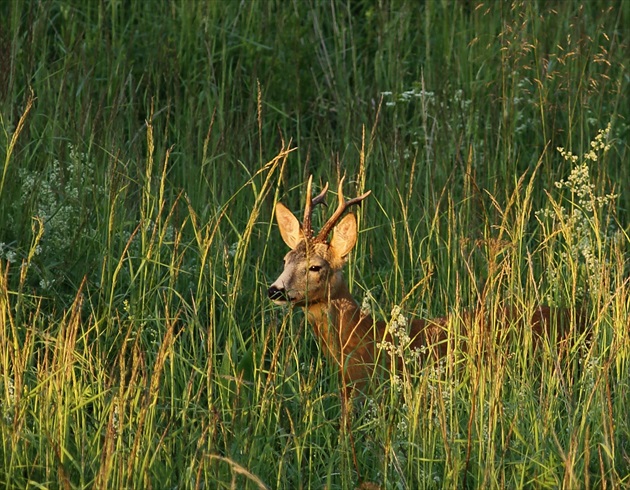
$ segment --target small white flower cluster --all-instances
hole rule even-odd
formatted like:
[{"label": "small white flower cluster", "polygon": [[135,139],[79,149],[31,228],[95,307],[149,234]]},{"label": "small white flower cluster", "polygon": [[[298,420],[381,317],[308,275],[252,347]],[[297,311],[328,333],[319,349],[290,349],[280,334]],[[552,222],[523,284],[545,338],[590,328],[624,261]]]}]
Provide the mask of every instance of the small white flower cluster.
[{"label": "small white flower cluster", "polygon": [[[36,200],[34,214],[44,221],[46,232],[46,243],[56,251],[70,249],[80,218],[76,208],[79,200],[79,189],[86,186],[86,176],[90,175],[90,169],[85,168],[80,170],[73,165],[65,165],[56,158],[42,176],[38,176],[23,168],[20,172],[23,190],[21,204],[26,205],[35,196]],[[80,158],[73,146],[69,144],[70,159]],[[76,169],[77,175],[67,175],[68,173],[72,174]]]},{"label": "small white flower cluster", "polygon": [[45,291],[51,290],[55,283],[55,279],[41,279],[39,283],[40,288]]},{"label": "small white flower cluster", "polygon": [[[424,375],[428,381],[427,390],[432,394],[438,394],[438,390],[441,397],[445,402],[450,402],[451,398],[451,393],[447,382],[445,382],[446,374],[446,367],[444,359],[440,359],[436,364],[432,365],[428,371]],[[453,388],[453,385],[449,387]]]},{"label": "small white flower cluster", "polygon": [[131,307],[128,299],[124,299],[123,304],[123,310],[126,314],[128,319],[132,322],[135,321],[135,317],[132,311],[131,312]]},{"label": "small white flower cluster", "polygon": [[[605,196],[594,196],[595,185],[590,182],[588,160],[595,162],[598,160],[598,152],[606,153],[610,148],[610,144],[607,143],[611,127],[610,122],[605,130],[599,130],[598,134],[590,144],[591,150],[583,156],[584,162],[575,166],[566,180],[562,180],[555,182],[555,186],[560,189],[567,189],[573,194],[578,197],[578,205],[585,210],[589,212],[594,212],[596,204],[602,206],[614,201],[618,196],[614,194],[610,194]],[[559,146],[557,149],[564,159],[575,164],[579,161],[579,157]]]},{"label": "small white flower cluster", "polygon": [[118,400],[114,401],[112,417],[112,427],[114,435],[114,439],[117,439],[121,432],[120,423],[120,404]]},{"label": "small white flower cluster", "polygon": [[[386,330],[390,333],[391,340],[382,340],[377,343],[377,347],[387,352],[392,359],[397,358],[401,358],[406,366],[412,366],[423,358],[427,350],[425,346],[419,347],[415,347],[411,346],[412,339],[409,334],[407,318],[403,315],[400,306],[396,305],[392,309],[390,317],[391,319]],[[392,379],[393,385],[400,391],[403,385],[398,386],[396,380]]]},{"label": "small white flower cluster", "polygon": [[591,392],[595,385],[596,378],[597,378],[600,372],[602,365],[600,357],[594,356],[587,356],[579,359],[579,363],[583,368],[583,375],[584,387],[587,393]]},{"label": "small white flower cluster", "polygon": [[609,151],[611,147],[608,141],[611,128],[611,124],[610,121],[605,129],[600,129],[597,136],[595,138],[590,144],[591,150],[584,155],[584,158],[588,160],[597,161],[598,157],[597,152],[601,152],[605,153]]},{"label": "small white flower cluster", "polygon": [[17,261],[17,252],[9,245],[3,242],[0,242],[0,259],[6,259],[9,263],[13,263]]},{"label": "small white flower cluster", "polygon": [[[599,153],[606,153],[610,148],[608,141],[611,128],[610,122],[605,129],[599,131],[596,137],[590,144],[591,149],[582,158],[580,163],[580,157],[561,147],[556,148],[564,159],[575,165],[566,179],[555,182],[556,188],[568,190],[571,195],[570,201],[571,207],[570,211],[563,206],[553,206],[553,209],[547,208],[538,211],[536,215],[540,220],[551,219],[562,223],[570,233],[570,240],[568,252],[559,253],[562,260],[577,260],[581,257],[589,275],[592,288],[596,288],[600,281],[600,275],[602,270],[598,242],[608,245],[614,237],[608,235],[604,232],[602,241],[596,235],[600,230],[593,229],[593,225],[599,221],[595,217],[602,208],[613,203],[618,196],[612,193],[601,196],[595,195],[595,185],[591,183],[590,175],[589,162],[597,162]],[[548,274],[551,284],[556,285],[562,275],[556,270],[549,270]]]},{"label": "small white flower cluster", "polygon": [[[473,111],[473,100],[467,97],[464,90],[458,89],[446,92],[442,95],[426,89],[423,82],[419,81],[412,84],[411,88],[402,92],[382,91],[380,95],[388,108],[402,107],[402,111],[397,111],[396,123],[403,136],[401,139],[407,142],[400,147],[402,159],[410,161],[415,158],[419,150],[423,148],[426,153],[424,157],[428,162],[432,160],[434,150],[436,125],[428,122],[434,120],[437,114],[466,114],[467,116],[453,118],[447,126],[454,129],[463,130],[470,124],[476,126],[480,124],[478,111]],[[397,159],[393,156],[392,163],[397,164]],[[407,107],[412,107],[415,109],[408,112]],[[479,147],[483,147],[483,140],[480,141]]]},{"label": "small white flower cluster", "polygon": [[370,421],[378,419],[379,417],[378,409],[376,401],[372,397],[368,397],[364,406],[365,408],[365,415],[367,420]]},{"label": "small white flower cluster", "polygon": [[[428,103],[433,103],[435,98],[435,93],[431,91],[426,91],[419,86],[415,86],[408,90],[404,91],[394,98],[396,100],[387,100],[385,103],[386,106],[391,107],[395,106],[398,102],[403,103],[407,103],[415,99],[422,99]],[[381,96],[389,99],[395,95],[390,91],[382,91]]]},{"label": "small white flower cluster", "polygon": [[[105,187],[94,183],[95,165],[89,155],[80,151],[72,144],[68,142],[66,159],[54,158],[43,171],[36,172],[31,169],[20,169],[19,173],[22,197],[14,203],[13,209],[16,214],[23,213],[25,209],[30,211],[34,217],[43,223],[44,229],[43,240],[36,245],[35,254],[41,254],[45,257],[42,262],[47,263],[47,258],[55,256],[51,262],[58,263],[66,257],[71,257],[77,247],[75,241],[80,231],[82,236],[89,236],[97,233],[97,224],[89,218],[92,212],[91,203],[106,195]],[[44,290],[52,287],[53,281],[44,278],[40,284]],[[13,249],[5,254],[7,261],[14,262],[17,257]],[[27,244],[17,243],[17,249],[27,248]]]},{"label": "small white flower cluster", "polygon": [[227,249],[227,254],[230,258],[234,258],[236,256],[239,244],[239,242],[233,242]]},{"label": "small white flower cluster", "polygon": [[408,424],[409,416],[409,408],[406,403],[402,405],[400,412],[400,418],[397,424],[397,431],[404,437],[407,433],[409,429],[409,422]]},{"label": "small white flower cluster", "polygon": [[394,392],[398,393],[402,393],[405,386],[405,384],[401,375],[400,374],[390,373],[390,385]]},{"label": "small white flower cluster", "polygon": [[[576,163],[579,159],[579,157],[571,152],[566,150],[562,147],[557,147],[557,151],[561,154],[564,159],[573,163]],[[557,188],[559,185],[559,183],[556,183]]]},{"label": "small white flower cluster", "polygon": [[157,352],[162,342],[161,334],[158,327],[156,323],[152,323],[147,326],[145,331],[146,333],[146,339],[148,340],[149,344],[155,347],[155,352]]},{"label": "small white flower cluster", "polygon": [[0,400],[0,406],[3,418],[5,423],[8,424],[12,423],[13,419],[13,412],[15,401],[15,390],[14,386],[13,379],[7,376],[3,376],[6,383],[5,391],[7,395],[6,399]]},{"label": "small white flower cluster", "polygon": [[397,340],[397,342],[393,342],[386,340],[377,343],[377,347],[386,351],[393,357],[403,357],[404,355],[405,348],[411,340],[407,331],[407,321],[398,305],[395,305],[391,312],[391,319],[388,325],[388,330],[391,334],[391,338]]},{"label": "small white flower cluster", "polygon": [[368,292],[363,298],[360,311],[362,317],[369,316],[372,314],[371,300],[371,296]]}]

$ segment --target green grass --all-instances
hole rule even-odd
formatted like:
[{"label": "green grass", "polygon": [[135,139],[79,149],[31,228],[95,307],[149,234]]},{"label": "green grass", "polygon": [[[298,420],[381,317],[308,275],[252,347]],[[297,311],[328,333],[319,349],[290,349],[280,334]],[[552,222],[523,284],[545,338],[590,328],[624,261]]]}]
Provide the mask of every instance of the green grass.
[{"label": "green grass", "polygon": [[[600,488],[630,485],[629,209],[629,80],[630,2],[536,2],[396,1],[108,2],[11,0],[0,4],[0,483],[11,488],[354,488],[361,478],[388,488]],[[285,249],[271,216],[278,199],[297,211],[302,205],[306,179],[312,173],[316,189],[347,174],[346,195],[373,190],[359,212],[361,235],[346,272],[357,299],[369,301],[376,316],[387,319],[396,304],[408,315],[451,316],[453,336],[459,333],[458,315],[480,303],[490,312],[505,303],[527,310],[540,303],[584,308],[589,317],[589,338],[576,337],[565,352],[550,344],[533,353],[527,332],[496,343],[486,357],[456,351],[452,363],[425,366],[416,374],[376,383],[373,397],[357,407],[351,424],[360,475],[353,464],[351,434],[342,430],[338,380],[333,367],[326,362],[302,313],[273,307],[265,291],[279,272]],[[610,124],[603,147],[589,160],[590,143]],[[585,162],[589,173],[568,179]],[[557,146],[579,157],[564,158]]]}]

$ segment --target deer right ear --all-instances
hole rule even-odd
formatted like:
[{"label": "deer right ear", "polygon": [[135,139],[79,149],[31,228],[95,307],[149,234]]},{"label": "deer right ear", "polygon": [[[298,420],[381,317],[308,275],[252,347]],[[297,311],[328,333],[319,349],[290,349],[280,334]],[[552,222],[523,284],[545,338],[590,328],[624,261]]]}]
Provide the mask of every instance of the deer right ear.
[{"label": "deer right ear", "polygon": [[356,243],[357,237],[357,224],[356,217],[352,214],[347,214],[335,227],[333,230],[333,236],[330,242],[331,247],[336,255],[341,258],[345,258],[350,252]]},{"label": "deer right ear", "polygon": [[283,241],[292,249],[295,249],[299,242],[305,238],[298,220],[288,208],[278,201],[275,207],[275,212],[276,218]]}]

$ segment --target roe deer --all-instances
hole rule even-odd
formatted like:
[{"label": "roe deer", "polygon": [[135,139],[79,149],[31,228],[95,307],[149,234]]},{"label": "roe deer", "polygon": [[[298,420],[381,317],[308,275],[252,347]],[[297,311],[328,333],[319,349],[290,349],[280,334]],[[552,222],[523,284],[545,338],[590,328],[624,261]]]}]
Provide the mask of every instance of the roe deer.
[{"label": "roe deer", "polygon": [[[387,369],[392,361],[385,350],[378,347],[379,343],[396,343],[383,320],[375,323],[371,316],[361,312],[361,308],[350,293],[342,273],[342,268],[357,239],[357,221],[353,214],[342,215],[350,206],[361,203],[371,191],[347,201],[343,197],[342,187],[344,178],[340,180],[338,188],[338,207],[315,237],[311,225],[311,217],[314,206],[324,202],[329,184],[314,199],[311,195],[312,175],[308,180],[303,224],[281,203],[276,203],[275,212],[281,236],[290,249],[284,259],[284,270],[268,290],[268,297],[277,304],[288,304],[304,307],[320,346],[330,360],[336,364],[342,377],[345,398],[350,389],[362,390],[371,378],[377,364]],[[545,333],[556,332],[559,338],[564,338],[570,330],[571,318],[569,310],[553,310],[546,306],[537,306],[529,318],[525,318],[514,308],[504,308],[497,312],[495,324],[509,330],[511,324],[531,327],[535,342]],[[452,338],[448,331],[448,317],[412,320],[409,325],[410,349],[438,358],[446,355]],[[461,320],[464,338],[467,330],[478,324],[485,330],[482,310],[468,311]],[[400,365],[402,359],[393,360]],[[332,239],[327,239],[332,230]]]}]

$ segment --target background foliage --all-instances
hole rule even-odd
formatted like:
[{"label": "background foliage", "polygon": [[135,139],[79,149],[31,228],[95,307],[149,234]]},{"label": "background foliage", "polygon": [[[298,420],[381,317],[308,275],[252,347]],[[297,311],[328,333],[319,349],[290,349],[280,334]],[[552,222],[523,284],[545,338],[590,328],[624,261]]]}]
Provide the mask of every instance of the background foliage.
[{"label": "background foliage", "polygon": [[[616,486],[628,484],[630,465],[628,334],[629,91],[628,60],[630,2],[456,1],[180,1],[158,2],[11,0],[0,4],[0,481],[11,487],[265,488],[353,488],[362,479],[390,488]],[[460,353],[456,366],[429,366],[399,392],[383,386],[357,409],[351,434],[340,430],[337,378],[323,358],[300,312],[279,311],[266,300],[266,288],[278,272],[285,249],[271,220],[277,199],[299,210],[308,174],[320,185],[348,175],[347,195],[374,190],[360,212],[362,234],[347,272],[355,294],[384,319],[395,304],[408,314],[457,316],[465,307],[509,303],[528,308],[539,302],[587,309],[592,331],[563,357],[550,345],[542,355],[531,355],[527,342],[508,345],[483,361]],[[357,449],[358,468],[352,463],[352,445]]]}]

